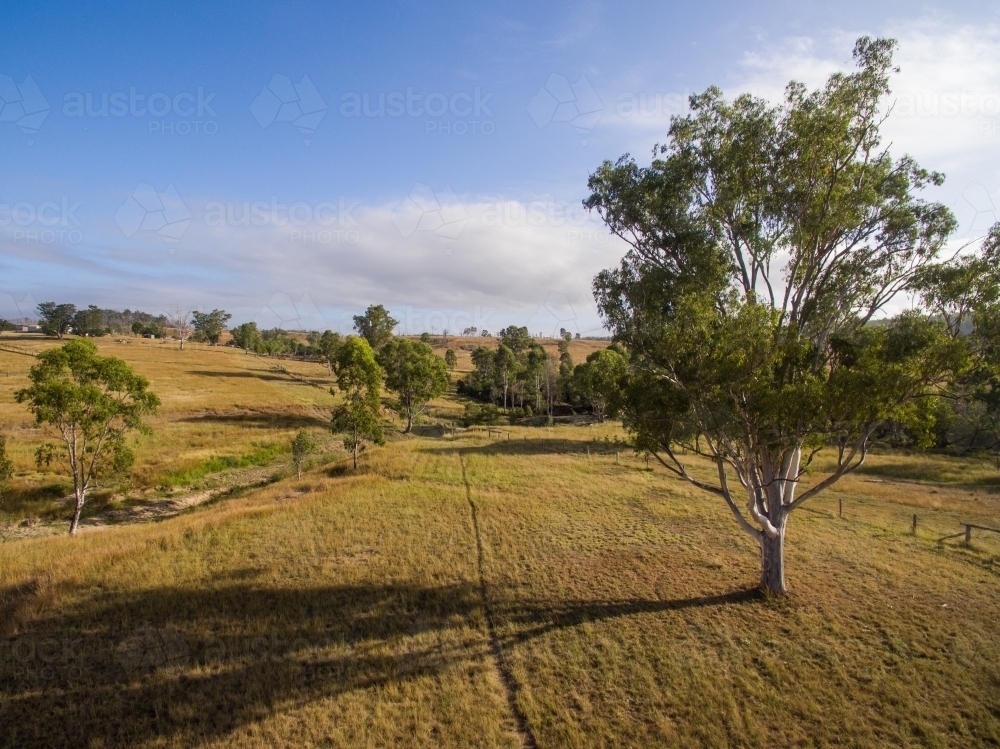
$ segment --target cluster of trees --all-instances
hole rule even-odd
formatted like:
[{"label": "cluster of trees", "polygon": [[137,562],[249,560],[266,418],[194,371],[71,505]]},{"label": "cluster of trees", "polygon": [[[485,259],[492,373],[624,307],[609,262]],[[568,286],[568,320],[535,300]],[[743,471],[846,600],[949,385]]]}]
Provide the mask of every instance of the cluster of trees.
[{"label": "cluster of trees", "polygon": [[363,315],[354,316],[354,327],[359,335],[341,339],[333,333],[327,338],[325,355],[336,378],[337,388],[346,400],[334,410],[331,424],[333,431],[344,434],[344,447],[352,452],[356,469],[358,452],[367,443],[384,444],[384,432],[380,417],[381,403],[380,392],[383,385],[396,395],[393,405],[398,414],[407,420],[405,432],[410,431],[416,418],[430,400],[439,396],[447,389],[449,380],[445,361],[436,355],[427,343],[393,337],[393,330],[398,323],[382,305],[371,305]]},{"label": "cluster of trees", "polygon": [[[531,415],[546,409],[551,417],[553,405],[558,399],[559,374],[545,349],[532,338],[525,327],[508,326],[497,333],[498,345],[496,349],[485,346],[477,346],[470,356],[475,369],[459,382],[459,391],[511,411],[513,416]],[[493,411],[479,411],[490,416]]]},{"label": "cluster of trees", "polygon": [[[69,303],[44,302],[37,306],[38,324],[43,334],[62,339],[69,334],[90,338],[112,335],[132,335],[164,338],[170,333],[181,342],[181,349],[188,339],[214,344],[218,344],[231,315],[223,310],[215,310],[205,313],[175,307],[171,314],[154,315],[140,311],[103,309],[93,305],[81,310]],[[0,331],[14,327],[8,322],[0,319]]]},{"label": "cluster of trees", "polygon": [[609,394],[609,388],[624,374],[627,357],[626,349],[617,344],[589,355],[584,363],[575,366],[569,348],[573,334],[562,329],[558,346],[559,356],[557,361],[530,335],[525,327],[511,326],[499,331],[497,349],[479,345],[470,355],[475,369],[459,382],[459,392],[475,397],[487,405],[468,404],[464,420],[468,423],[494,423],[499,420],[502,413],[513,419],[545,413],[550,419],[558,409],[589,410],[601,421],[617,414],[617,399]]},{"label": "cluster of trees", "polygon": [[[918,198],[921,188],[941,184],[944,176],[890,153],[880,137],[895,41],[865,37],[855,45],[856,72],[834,74],[821,90],[790,82],[781,106],[747,95],[727,102],[715,87],[690,98],[690,114],[673,118],[666,143],[656,148],[651,166],[640,166],[628,155],[592,173],[587,203],[630,248],[619,266],[601,272],[593,282],[600,313],[627,355],[622,373],[618,365],[595,367],[594,384],[609,400],[603,407],[618,410],[637,447],[655,457],[668,471],[723,500],[741,528],[760,544],[762,589],[785,592],[784,544],[789,516],[806,502],[864,464],[871,445],[890,434],[904,432],[920,444],[932,444],[944,414],[948,433],[972,445],[996,444],[1000,378],[1000,226],[994,228],[977,253],[941,259],[956,222],[946,206]],[[800,487],[814,454],[826,446],[836,448],[833,468]],[[716,466],[714,481],[689,472],[690,455],[704,456]],[[902,294],[910,299],[910,310],[894,315],[890,304]]]}]

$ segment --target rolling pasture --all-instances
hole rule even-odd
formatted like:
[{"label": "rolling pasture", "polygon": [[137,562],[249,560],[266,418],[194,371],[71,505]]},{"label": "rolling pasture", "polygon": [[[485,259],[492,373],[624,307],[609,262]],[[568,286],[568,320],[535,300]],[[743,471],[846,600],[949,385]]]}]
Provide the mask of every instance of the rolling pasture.
[{"label": "rolling pasture", "polygon": [[[329,374],[321,364],[259,358],[229,349],[99,339],[102,353],[120,355],[148,377],[164,404],[137,446],[137,464],[129,484],[110,483],[94,494],[79,538],[68,538],[65,486],[56,465],[42,472],[33,465],[33,451],[46,438],[12,396],[23,383],[32,357],[0,349],[0,423],[18,472],[0,510],[0,742],[4,746],[457,747],[994,746],[1000,744],[1000,536],[976,531],[971,542],[936,540],[971,523],[1000,527],[1000,472],[988,458],[876,452],[868,465],[807,505],[791,520],[787,553],[790,596],[772,600],[758,594],[759,552],[722,504],[631,452],[618,423],[502,427],[500,439],[479,430],[447,431],[464,405],[453,392],[431,405],[416,433],[364,452],[357,472],[326,425],[334,402]],[[299,428],[321,440],[321,450],[296,481],[286,447]],[[575,340],[570,351],[578,363],[599,343]],[[0,342],[30,349],[54,344],[5,336]],[[469,367],[468,349],[459,349],[459,373]]]}]

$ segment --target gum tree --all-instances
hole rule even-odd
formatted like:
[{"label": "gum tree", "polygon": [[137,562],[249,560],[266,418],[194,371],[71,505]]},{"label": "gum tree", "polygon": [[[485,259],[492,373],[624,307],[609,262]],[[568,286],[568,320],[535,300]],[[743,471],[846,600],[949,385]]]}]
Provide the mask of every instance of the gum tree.
[{"label": "gum tree", "polygon": [[947,401],[951,406],[953,421],[949,442],[963,451],[981,448],[992,449],[1000,468],[1000,223],[996,223],[975,253],[964,253],[948,261],[925,267],[918,280],[918,288],[924,301],[934,314],[944,322],[950,335],[967,343],[971,354],[970,366],[950,387]]},{"label": "gum tree", "polygon": [[[75,505],[69,533],[76,534],[87,494],[95,479],[108,474],[126,471],[134,460],[126,440],[130,432],[150,433],[142,418],[154,413],[160,402],[157,396],[149,391],[147,379],[133,371],[125,361],[116,357],[100,357],[96,346],[90,340],[80,339],[40,353],[36,364],[29,371],[30,386],[15,393],[16,402],[26,403],[39,424],[53,427],[63,443],[74,486]],[[42,445],[37,454],[38,462],[46,464],[52,460],[56,448],[52,445]]]},{"label": "gum tree", "polygon": [[[590,178],[591,195],[586,202],[630,247],[620,266],[598,274],[593,288],[606,324],[631,352],[623,418],[641,450],[649,451],[672,473],[725,500],[738,525],[760,544],[762,589],[785,593],[784,545],[789,514],[864,463],[872,438],[886,421],[919,422],[922,398],[962,364],[963,345],[927,316],[912,312],[889,320],[887,304],[912,287],[919,270],[935,260],[956,222],[945,207],[915,197],[922,187],[941,184],[944,176],[921,168],[910,157],[895,158],[881,142],[879,131],[896,42],[862,37],[853,49],[857,71],[833,75],[822,89],[811,92],[793,81],[778,107],[746,94],[729,103],[715,87],[691,98],[691,115],[673,119],[666,144],[656,148],[651,166],[642,168],[629,157],[603,164]],[[835,448],[835,468],[798,489],[812,455],[828,444]],[[675,446],[712,461],[714,481],[694,471]]]},{"label": "gum tree", "polygon": [[364,314],[353,317],[354,328],[360,336],[367,340],[374,351],[379,351],[393,336],[393,331],[398,322],[389,313],[384,306],[380,305],[369,305]]},{"label": "gum tree", "polygon": [[2,499],[8,483],[14,474],[14,469],[12,461],[7,457],[6,440],[3,436],[0,436],[0,499]]},{"label": "gum tree", "polygon": [[376,358],[386,373],[385,387],[398,395],[397,412],[408,420],[404,433],[409,433],[412,429],[414,417],[420,413],[429,401],[444,393],[449,383],[446,363],[443,359],[435,355],[430,345],[403,338],[393,338],[383,346]]},{"label": "gum tree", "polygon": [[383,373],[367,340],[356,336],[348,336],[337,349],[333,367],[338,389],[346,400],[334,409],[331,421],[331,430],[336,434],[344,434],[343,445],[353,456],[353,465],[356,470],[358,454],[365,443],[384,444],[384,431],[379,417],[380,403],[380,391]]},{"label": "gum tree", "polygon": [[215,309],[211,312],[205,312],[195,311],[191,312],[191,318],[194,331],[194,338],[200,341],[205,341],[212,345],[218,345],[222,335],[232,315],[222,310]]},{"label": "gum tree", "polygon": [[296,469],[297,479],[301,480],[304,461],[317,449],[317,441],[307,432],[301,429],[296,435],[291,444],[291,451],[292,459]]}]

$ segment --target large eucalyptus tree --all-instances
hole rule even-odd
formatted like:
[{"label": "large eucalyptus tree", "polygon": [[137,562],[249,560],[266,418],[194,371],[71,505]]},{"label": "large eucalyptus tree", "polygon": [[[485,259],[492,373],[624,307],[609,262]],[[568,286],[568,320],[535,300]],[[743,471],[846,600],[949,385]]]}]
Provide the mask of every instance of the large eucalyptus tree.
[{"label": "large eucalyptus tree", "polygon": [[[894,40],[861,38],[854,49],[856,72],[835,74],[816,92],[791,82],[779,106],[746,94],[727,102],[715,87],[691,98],[691,114],[673,119],[666,144],[656,147],[651,166],[641,167],[628,156],[602,165],[590,178],[591,195],[586,202],[630,248],[619,267],[603,271],[593,283],[600,310],[613,335],[632,350],[622,418],[642,449],[650,451],[668,470],[725,500],[741,528],[760,544],[762,589],[785,593],[784,544],[789,513],[864,463],[874,434],[888,420],[917,419],[920,399],[962,362],[963,345],[927,316],[914,312],[893,316],[891,304],[940,253],[956,222],[947,207],[917,198],[919,189],[942,183],[943,175],[925,170],[907,156],[893,157],[879,136],[888,98]],[[813,454],[830,444],[837,449],[832,471],[803,480]],[[675,447],[711,460],[712,475],[694,468]]]}]

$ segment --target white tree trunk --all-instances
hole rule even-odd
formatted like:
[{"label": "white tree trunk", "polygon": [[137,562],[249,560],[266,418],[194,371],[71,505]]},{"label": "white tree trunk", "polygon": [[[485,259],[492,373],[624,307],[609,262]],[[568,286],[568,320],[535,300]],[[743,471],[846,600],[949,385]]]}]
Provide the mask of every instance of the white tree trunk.
[{"label": "white tree trunk", "polygon": [[71,522],[70,531],[70,535],[76,535],[83,506],[85,502],[85,490],[77,489],[75,492],[75,502],[74,513]]},{"label": "white tree trunk", "polygon": [[777,525],[778,535],[774,539],[763,533],[760,540],[762,563],[760,585],[761,589],[768,593],[775,594],[783,594],[787,592],[784,564],[784,545],[787,514]]}]

